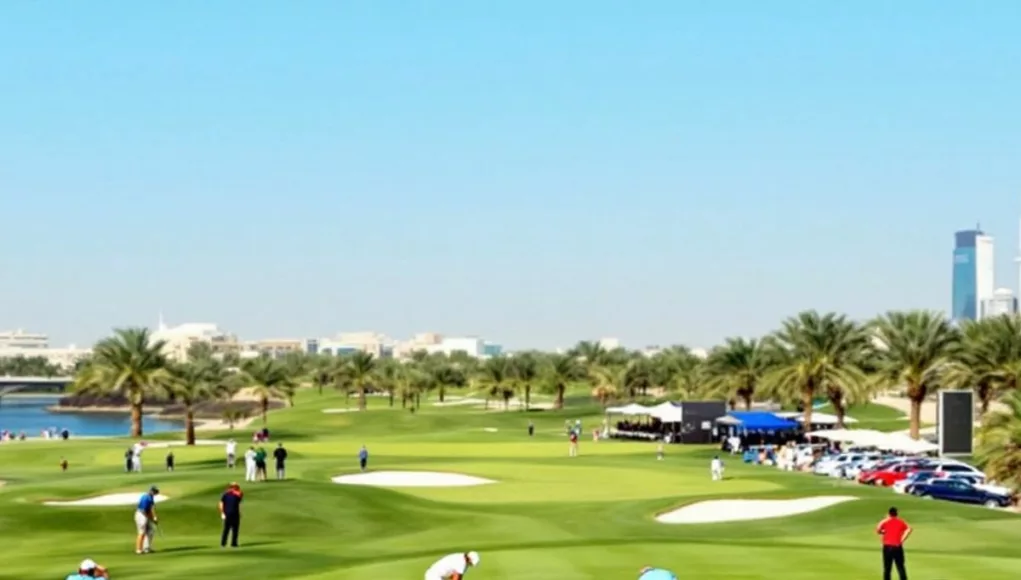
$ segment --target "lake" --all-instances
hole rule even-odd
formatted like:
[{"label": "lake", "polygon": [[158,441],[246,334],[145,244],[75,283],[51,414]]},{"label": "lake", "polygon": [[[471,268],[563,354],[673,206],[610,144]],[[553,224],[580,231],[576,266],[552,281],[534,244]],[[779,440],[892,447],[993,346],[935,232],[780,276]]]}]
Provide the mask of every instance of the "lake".
[{"label": "lake", "polygon": [[[0,431],[7,430],[16,434],[23,431],[31,438],[39,437],[42,430],[51,428],[68,429],[73,436],[128,436],[130,432],[130,417],[128,413],[51,413],[45,409],[58,403],[58,398],[54,397],[4,396],[0,402]],[[146,416],[143,419],[143,433],[149,434],[183,429],[183,423]]]}]

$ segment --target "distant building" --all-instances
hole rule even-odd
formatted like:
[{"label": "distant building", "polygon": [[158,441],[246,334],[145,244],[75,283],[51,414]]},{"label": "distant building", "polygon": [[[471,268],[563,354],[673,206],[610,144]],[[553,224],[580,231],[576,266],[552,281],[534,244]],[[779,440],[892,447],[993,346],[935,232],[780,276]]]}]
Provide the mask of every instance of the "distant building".
[{"label": "distant building", "polygon": [[215,354],[240,353],[243,349],[236,336],[221,330],[216,324],[208,323],[186,323],[176,326],[169,326],[164,323],[161,316],[160,323],[151,336],[154,341],[165,341],[164,352],[171,359],[181,361],[187,360],[189,350],[194,344],[203,343],[208,344]]},{"label": "distant building", "polygon": [[81,359],[91,354],[91,349],[77,348],[73,345],[63,348],[50,348],[48,335],[26,332],[22,329],[11,331],[0,331],[0,359],[21,357],[28,358],[42,358],[52,365],[68,368],[72,367]]},{"label": "distant building", "polygon": [[613,350],[621,347],[621,343],[619,339],[615,338],[602,338],[596,343],[605,350]]},{"label": "distant building", "polygon": [[448,355],[458,352],[464,353],[471,357],[480,358],[485,357],[485,341],[477,337],[445,337],[437,344],[427,347],[426,351],[430,353],[440,353]]},{"label": "distant building", "polygon": [[341,355],[356,352],[364,352],[379,358],[389,358],[393,356],[394,348],[391,340],[384,335],[372,332],[356,332],[354,333],[341,333],[333,338],[323,338],[318,340],[318,353],[326,355]]},{"label": "distant building", "polygon": [[955,244],[953,256],[951,318],[956,321],[977,320],[981,316],[983,302],[993,299],[994,283],[994,247],[993,238],[984,234],[980,229],[956,232],[955,237]]},{"label": "distant building", "polygon": [[1018,301],[1012,290],[1005,288],[1001,288],[994,291],[993,298],[986,300],[983,304],[981,314],[982,318],[1018,313]]},{"label": "distant building", "polygon": [[504,354],[503,345],[488,342],[484,342],[483,345],[483,353],[482,353],[484,357],[495,357]]}]

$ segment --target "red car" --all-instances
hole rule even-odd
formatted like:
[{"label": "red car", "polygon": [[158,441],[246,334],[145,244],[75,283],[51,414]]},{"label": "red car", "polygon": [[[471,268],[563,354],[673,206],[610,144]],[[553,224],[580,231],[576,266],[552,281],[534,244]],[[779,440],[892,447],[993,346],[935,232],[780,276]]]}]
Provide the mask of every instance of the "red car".
[{"label": "red car", "polygon": [[881,465],[871,470],[860,473],[858,479],[859,483],[889,487],[897,482],[907,478],[911,474],[924,468],[924,463],[918,462],[903,462]]}]

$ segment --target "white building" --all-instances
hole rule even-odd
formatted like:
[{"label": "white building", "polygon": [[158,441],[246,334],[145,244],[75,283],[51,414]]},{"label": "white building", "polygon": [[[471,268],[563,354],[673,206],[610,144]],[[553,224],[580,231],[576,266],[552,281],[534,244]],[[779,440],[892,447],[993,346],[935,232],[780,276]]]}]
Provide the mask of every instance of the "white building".
[{"label": "white building", "polygon": [[317,352],[326,355],[337,355],[355,352],[364,352],[380,358],[385,358],[393,355],[393,341],[384,334],[373,332],[354,332],[350,333],[340,333],[334,338],[322,338],[318,340]]},{"label": "white building", "polygon": [[598,341],[598,345],[605,350],[613,350],[621,347],[621,343],[619,339],[615,338],[603,338]]},{"label": "white building", "polygon": [[984,318],[1017,313],[1017,299],[1012,290],[1005,288],[999,288],[994,291],[992,298],[983,302],[981,311],[981,317]]},{"label": "white building", "polygon": [[154,341],[165,341],[164,353],[172,359],[181,361],[186,360],[188,351],[193,344],[200,343],[209,344],[215,352],[222,353],[230,351],[239,352],[240,346],[236,337],[220,329],[215,323],[186,323],[171,327],[166,325],[161,316],[157,329],[153,331],[151,336]]},{"label": "white building", "polygon": [[49,338],[46,334],[29,333],[20,329],[12,331],[0,331],[0,359],[21,357],[30,358],[39,357],[54,365],[66,368],[73,367],[77,362],[91,353],[91,349],[76,348],[73,344],[65,348],[50,348],[49,343]]},{"label": "white building", "polygon": [[976,298],[976,313],[982,313],[983,304],[994,298],[995,284],[994,239],[990,236],[982,234],[975,237],[975,256],[976,262],[975,266]]},{"label": "white building", "polygon": [[472,357],[481,358],[487,355],[487,343],[482,339],[478,337],[445,337],[437,344],[428,346],[425,350],[430,353],[442,353],[448,355],[458,352],[462,352]]}]

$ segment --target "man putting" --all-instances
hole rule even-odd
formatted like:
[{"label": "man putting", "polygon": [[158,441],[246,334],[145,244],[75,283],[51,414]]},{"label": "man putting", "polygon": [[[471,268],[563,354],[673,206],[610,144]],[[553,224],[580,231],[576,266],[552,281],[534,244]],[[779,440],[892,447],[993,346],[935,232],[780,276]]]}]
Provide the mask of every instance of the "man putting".
[{"label": "man putting", "polygon": [[462,580],[464,577],[468,568],[477,567],[481,558],[477,552],[472,551],[467,553],[456,553],[445,556],[431,566],[427,571],[425,575],[425,580]]},{"label": "man putting", "polygon": [[159,494],[159,490],[156,486],[152,486],[147,492],[140,497],[134,516],[137,534],[136,539],[136,554],[148,553],[152,551],[152,543],[154,527],[158,520],[155,510],[155,497]]},{"label": "man putting", "polygon": [[233,439],[229,439],[226,444],[226,461],[228,469],[234,469],[236,462],[236,457],[237,443]]},{"label": "man putting", "polygon": [[721,481],[723,478],[723,471],[724,469],[722,460],[718,456],[714,456],[711,462],[711,477],[713,481]]},{"label": "man putting", "polygon": [[108,571],[91,559],[86,559],[78,566],[78,572],[67,576],[65,580],[92,580],[96,578],[100,578],[109,579]]},{"label": "man putting", "polygon": [[641,569],[639,575],[638,580],[677,580],[677,576],[671,572],[665,569],[648,567],[648,566]]}]

